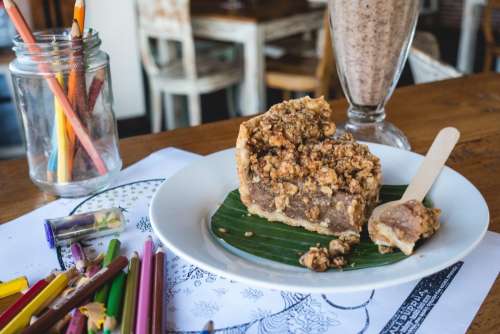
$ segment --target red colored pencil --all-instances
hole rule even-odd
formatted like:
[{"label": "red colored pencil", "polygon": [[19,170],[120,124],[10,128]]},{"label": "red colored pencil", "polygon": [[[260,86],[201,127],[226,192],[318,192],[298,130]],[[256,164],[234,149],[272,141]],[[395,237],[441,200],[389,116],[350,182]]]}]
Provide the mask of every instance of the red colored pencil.
[{"label": "red colored pencil", "polygon": [[21,310],[43,290],[48,284],[52,280],[53,276],[50,276],[37,282],[28,289],[26,293],[22,296],[13,304],[0,315],[0,329],[1,329],[10,322],[19,311]]}]

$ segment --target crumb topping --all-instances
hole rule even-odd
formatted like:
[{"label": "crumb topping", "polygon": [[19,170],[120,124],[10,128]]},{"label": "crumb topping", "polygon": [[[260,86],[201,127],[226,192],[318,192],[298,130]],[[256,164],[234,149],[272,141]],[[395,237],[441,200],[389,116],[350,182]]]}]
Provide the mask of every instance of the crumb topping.
[{"label": "crumb topping", "polygon": [[[320,217],[320,208],[317,202],[318,195],[329,198],[339,191],[354,195],[360,195],[360,202],[365,198],[376,198],[381,178],[380,160],[370,153],[366,145],[356,143],[351,134],[346,134],[336,139],[332,139],[337,129],[331,118],[332,112],[329,105],[323,98],[313,99],[307,97],[301,99],[286,101],[274,106],[260,118],[260,123],[249,130],[249,138],[247,144],[249,151],[249,178],[253,184],[259,184],[272,192],[276,209],[283,212],[289,205],[292,197],[296,197],[309,207],[304,213],[310,221],[317,221]],[[351,211],[356,203],[351,207]]]}]

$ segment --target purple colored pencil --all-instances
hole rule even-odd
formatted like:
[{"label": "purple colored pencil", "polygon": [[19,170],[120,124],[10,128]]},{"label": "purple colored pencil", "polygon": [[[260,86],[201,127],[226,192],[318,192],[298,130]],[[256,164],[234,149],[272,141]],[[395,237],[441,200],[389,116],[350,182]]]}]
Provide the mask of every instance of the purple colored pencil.
[{"label": "purple colored pencil", "polygon": [[69,324],[65,333],[68,334],[83,334],[85,329],[85,322],[86,318],[84,314],[83,314],[77,309],[74,310],[73,316]]},{"label": "purple colored pencil", "polygon": [[150,236],[145,242],[141,268],[139,285],[138,302],[136,324],[136,334],[147,334],[150,332],[151,316],[151,306],[152,300],[151,296],[152,292],[153,254],[153,241]]},{"label": "purple colored pencil", "polygon": [[72,243],[70,248],[71,250],[72,256],[74,260],[75,264],[77,270],[83,273],[84,272],[87,265],[87,260],[83,248],[79,242],[74,242],[76,243]]}]

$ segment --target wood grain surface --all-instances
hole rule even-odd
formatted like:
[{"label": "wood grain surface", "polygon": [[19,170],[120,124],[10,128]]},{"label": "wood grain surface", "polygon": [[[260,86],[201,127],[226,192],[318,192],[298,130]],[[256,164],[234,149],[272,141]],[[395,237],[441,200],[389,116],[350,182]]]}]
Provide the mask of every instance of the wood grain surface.
[{"label": "wood grain surface", "polygon": [[269,0],[263,1],[241,0],[242,7],[238,9],[229,9],[225,6],[230,0],[191,0],[191,15],[197,17],[201,17],[220,18],[232,20],[256,22],[264,22],[291,16],[295,14],[301,14],[317,10],[322,10],[326,7],[322,5],[315,5],[310,3],[306,0]]},{"label": "wood grain surface", "polygon": [[[491,219],[490,231],[500,232],[500,74],[481,74],[461,78],[429,84],[406,87],[396,90],[387,107],[388,119],[393,122],[406,133],[415,152],[424,153],[439,130],[447,126],[457,127],[461,132],[461,139],[447,164],[466,177],[481,191],[489,206]],[[234,146],[241,118],[225,121],[151,135],[140,136],[124,139],[119,143],[125,167],[160,149],[171,146],[202,154],[207,154]],[[29,179],[26,160],[0,162],[0,222],[6,222],[43,205],[53,199],[37,190]],[[494,333],[500,326],[500,281],[498,278],[470,328],[468,333]],[[336,122],[345,119],[345,112],[347,105],[346,100],[336,100],[332,102]]]}]

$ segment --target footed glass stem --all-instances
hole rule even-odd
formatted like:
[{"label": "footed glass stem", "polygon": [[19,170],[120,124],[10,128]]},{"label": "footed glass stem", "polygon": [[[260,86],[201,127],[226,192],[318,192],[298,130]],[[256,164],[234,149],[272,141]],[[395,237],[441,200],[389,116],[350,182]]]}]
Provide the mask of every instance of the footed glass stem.
[{"label": "footed glass stem", "polygon": [[410,143],[404,133],[393,124],[385,120],[385,113],[383,109],[375,114],[365,114],[365,117],[361,118],[355,117],[351,108],[348,112],[348,121],[338,124],[337,130],[338,136],[345,132],[349,132],[358,140],[383,144],[407,150],[411,149]]}]

